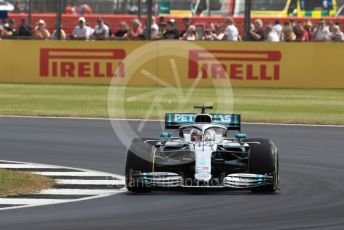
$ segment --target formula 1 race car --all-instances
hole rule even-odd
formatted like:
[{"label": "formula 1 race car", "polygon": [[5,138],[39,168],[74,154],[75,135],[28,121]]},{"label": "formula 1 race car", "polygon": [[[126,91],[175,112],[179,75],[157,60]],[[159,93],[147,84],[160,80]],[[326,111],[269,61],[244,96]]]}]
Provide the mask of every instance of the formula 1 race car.
[{"label": "formula 1 race car", "polygon": [[[234,114],[207,114],[204,110],[213,108],[213,106],[194,106],[203,111],[199,114],[187,113],[166,113],[165,118],[165,132],[160,133],[160,139],[135,138],[127,151],[125,173],[127,189],[132,192],[139,193],[151,192],[155,189],[174,188],[204,188],[243,189],[258,192],[273,193],[279,188],[278,151],[272,140],[261,138],[248,138],[241,131],[240,115]],[[229,131],[239,131],[229,138]],[[175,135],[167,130],[176,130]]]}]

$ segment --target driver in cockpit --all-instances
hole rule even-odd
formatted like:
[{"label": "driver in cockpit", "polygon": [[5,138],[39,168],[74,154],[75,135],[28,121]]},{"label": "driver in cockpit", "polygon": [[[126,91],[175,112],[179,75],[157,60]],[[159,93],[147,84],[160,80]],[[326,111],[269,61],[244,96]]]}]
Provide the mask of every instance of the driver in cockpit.
[{"label": "driver in cockpit", "polygon": [[192,129],[190,133],[192,143],[193,142],[198,142],[202,140],[202,132],[200,130],[196,129]]},{"label": "driver in cockpit", "polygon": [[207,129],[209,130],[205,131],[204,138],[205,141],[215,141],[215,137],[216,133],[213,129]]}]

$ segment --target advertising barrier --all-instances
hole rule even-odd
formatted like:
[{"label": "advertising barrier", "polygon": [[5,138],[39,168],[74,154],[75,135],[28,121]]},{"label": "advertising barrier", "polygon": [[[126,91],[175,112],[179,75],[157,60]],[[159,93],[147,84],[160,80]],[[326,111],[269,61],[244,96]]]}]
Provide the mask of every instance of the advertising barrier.
[{"label": "advertising barrier", "polygon": [[292,88],[344,88],[344,76],[341,62],[344,51],[344,45],[339,43],[266,43],[242,42],[238,43],[224,42],[195,42],[191,43],[178,41],[134,42],[99,42],[71,41],[66,42],[52,41],[29,41],[1,40],[0,45],[0,66],[1,70],[0,83],[50,83],[73,84],[100,84],[107,85],[111,83],[118,85],[141,86],[176,86],[189,87],[197,80],[200,87],[213,87],[215,81],[221,87],[221,81],[230,79],[232,87],[269,87]]}]

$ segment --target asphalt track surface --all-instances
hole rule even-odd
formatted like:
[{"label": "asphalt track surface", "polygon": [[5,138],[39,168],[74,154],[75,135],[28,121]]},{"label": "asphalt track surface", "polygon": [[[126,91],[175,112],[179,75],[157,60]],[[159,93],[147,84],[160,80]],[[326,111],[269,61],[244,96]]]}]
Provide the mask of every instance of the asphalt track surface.
[{"label": "asphalt track surface", "polygon": [[[336,127],[304,127],[253,125],[244,125],[243,129],[252,137],[257,136],[272,138],[280,150],[281,191],[273,195],[259,195],[243,192],[157,192],[147,195],[135,195],[124,193],[104,198],[79,202],[4,211],[0,212],[0,229],[51,230],[71,229],[75,230],[118,229],[208,229],[344,229],[344,128]],[[121,174],[123,175],[125,150],[112,130],[110,121],[91,120],[40,119],[25,118],[0,118],[0,159],[34,162],[83,168]],[[158,137],[160,124],[153,122],[148,122],[143,132],[143,136]],[[134,127],[138,122],[132,122]]]}]

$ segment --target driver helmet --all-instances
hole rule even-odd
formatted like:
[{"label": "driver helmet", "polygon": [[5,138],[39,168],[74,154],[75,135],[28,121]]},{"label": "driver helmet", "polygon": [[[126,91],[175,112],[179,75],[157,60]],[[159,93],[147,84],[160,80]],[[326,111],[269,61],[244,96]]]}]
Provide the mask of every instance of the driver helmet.
[{"label": "driver helmet", "polygon": [[216,134],[214,130],[212,129],[210,129],[206,131],[204,137],[205,141],[215,141],[215,136]]},{"label": "driver helmet", "polygon": [[202,132],[200,130],[196,129],[192,129],[190,133],[191,135],[190,134],[191,138],[191,141],[194,142],[201,141],[202,139]]}]

